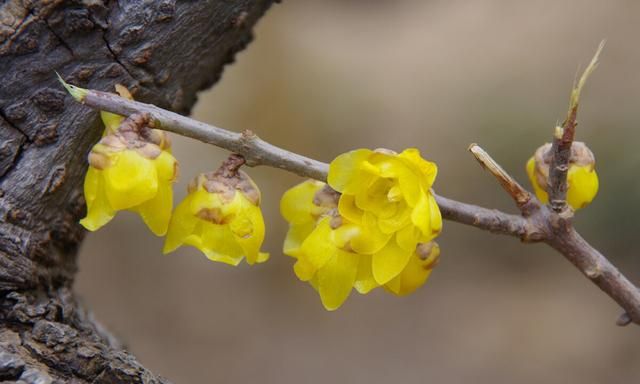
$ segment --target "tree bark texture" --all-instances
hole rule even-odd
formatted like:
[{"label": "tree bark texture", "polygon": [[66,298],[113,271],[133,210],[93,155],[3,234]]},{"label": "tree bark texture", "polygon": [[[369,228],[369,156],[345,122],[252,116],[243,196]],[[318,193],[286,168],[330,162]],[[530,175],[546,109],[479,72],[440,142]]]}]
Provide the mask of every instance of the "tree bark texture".
[{"label": "tree bark texture", "polygon": [[82,186],[88,152],[102,132],[98,113],[73,101],[56,81],[55,70],[68,81],[82,87],[112,91],[116,83],[128,86],[137,99],[186,114],[195,103],[197,92],[210,86],[218,80],[225,64],[232,62],[235,53],[244,48],[251,39],[251,29],[274,0],[128,1],[107,1],[89,0],[63,1],[7,0],[0,5],[0,381],[32,383],[167,383],[144,368],[79,305],[72,291],[78,245],[85,233],[77,222],[85,214]]}]

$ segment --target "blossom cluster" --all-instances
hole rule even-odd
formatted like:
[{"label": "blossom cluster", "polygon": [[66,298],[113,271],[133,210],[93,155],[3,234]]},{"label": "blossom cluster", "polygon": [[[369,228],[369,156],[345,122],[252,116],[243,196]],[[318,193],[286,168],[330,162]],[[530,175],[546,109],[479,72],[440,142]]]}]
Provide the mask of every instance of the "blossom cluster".
[{"label": "blossom cluster", "polygon": [[417,149],[408,149],[399,154],[388,150],[359,149],[338,156],[329,166],[328,184],[315,181],[306,181],[287,191],[281,201],[281,212],[290,225],[284,245],[284,253],[297,259],[293,269],[300,280],[307,281],[317,290],[326,309],[333,310],[341,306],[354,287],[362,295],[381,285],[396,295],[405,295],[414,291],[426,281],[439,256],[439,248],[432,240],[441,232],[442,218],[431,189],[437,173],[437,165],[423,159]]}]

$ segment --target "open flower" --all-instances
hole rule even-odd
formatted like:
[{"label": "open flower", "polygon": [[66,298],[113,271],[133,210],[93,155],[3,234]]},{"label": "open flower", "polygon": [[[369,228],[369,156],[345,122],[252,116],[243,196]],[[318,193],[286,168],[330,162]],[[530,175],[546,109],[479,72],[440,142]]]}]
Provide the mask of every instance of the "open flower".
[{"label": "open flower", "polygon": [[[597,194],[599,186],[598,176],[595,170],[595,157],[589,148],[582,142],[573,142],[571,148],[571,152],[569,160],[569,168],[567,174],[567,203],[575,210],[583,208],[590,204]],[[551,144],[547,143],[536,150],[535,154],[528,161],[526,165],[526,170],[537,197],[544,204],[548,203],[549,198],[547,192],[548,188],[549,172],[551,160]]]},{"label": "open flower", "polygon": [[171,220],[165,243],[163,252],[168,254],[182,245],[190,245],[199,249],[211,260],[237,266],[244,257],[248,264],[260,263],[268,260],[269,255],[260,251],[265,233],[264,221],[260,208],[260,193],[257,187],[247,175],[237,169],[245,161],[241,157],[232,155],[217,171],[200,175],[189,185],[187,197],[177,206]]},{"label": "open flower", "polygon": [[[313,181],[306,181],[288,190],[283,196],[280,207],[282,214],[290,224],[284,246],[284,253],[296,259],[294,270],[299,279],[309,282],[319,293],[323,304],[327,310],[334,310],[341,306],[354,288],[363,295],[380,286],[397,295],[405,295],[411,293],[426,281],[439,255],[439,248],[431,240],[439,233],[441,226],[440,212],[429,189],[435,176],[435,165],[422,160],[417,152],[404,151],[405,160],[396,162],[394,153],[359,150],[374,156],[373,164],[365,160],[360,164],[349,164],[345,166],[351,175],[334,174],[344,170],[339,162],[346,159],[339,157],[330,165],[329,181],[344,180],[352,194],[339,193],[324,183]],[[426,199],[425,219],[414,215],[412,208],[420,204],[409,205],[398,186],[401,173],[404,188],[413,191],[407,183],[418,183],[416,194],[411,201]],[[376,176],[358,174],[360,166]],[[360,185],[356,185],[350,178],[357,178]],[[391,170],[385,167],[400,168]],[[434,173],[429,177],[427,171]]]},{"label": "open flower", "polygon": [[164,134],[158,135],[149,126],[148,116],[133,115],[121,123],[118,128],[104,136],[92,149],[89,155],[89,167],[85,176],[84,191],[88,214],[79,222],[88,230],[95,231],[110,221],[119,210],[128,210],[138,213],[153,233],[160,236],[166,233],[171,213],[173,197],[171,184],[175,181],[177,174],[177,161],[167,150]]},{"label": "open flower", "polygon": [[340,215],[361,228],[375,241],[352,242],[351,246],[358,252],[372,255],[372,272],[377,284],[385,284],[398,275],[406,266],[418,243],[428,243],[440,233],[442,226],[442,218],[431,189],[437,173],[437,168],[434,163],[424,160],[417,149],[413,148],[396,155],[394,151],[359,149],[340,155],[330,163],[328,182],[332,188],[341,193],[338,209]]}]

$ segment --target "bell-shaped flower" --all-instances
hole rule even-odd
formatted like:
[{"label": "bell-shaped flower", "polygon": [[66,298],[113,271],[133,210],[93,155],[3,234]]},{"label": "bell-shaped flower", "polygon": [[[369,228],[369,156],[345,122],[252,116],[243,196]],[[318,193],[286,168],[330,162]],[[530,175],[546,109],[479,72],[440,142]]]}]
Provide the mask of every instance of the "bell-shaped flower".
[{"label": "bell-shaped flower", "polygon": [[177,206],[172,216],[163,251],[168,254],[183,245],[190,245],[200,250],[211,260],[237,266],[244,257],[249,265],[268,261],[269,255],[259,251],[265,236],[265,226],[260,206],[260,192],[255,184],[244,172],[237,170],[239,156],[232,156],[215,172],[201,174],[189,185],[187,197]]},{"label": "bell-shaped flower", "polygon": [[[599,186],[599,182],[597,174],[595,170],[595,157],[589,148],[582,142],[572,142],[571,151],[569,161],[569,168],[567,172],[567,203],[575,210],[583,208],[590,204],[597,194]],[[537,149],[534,155],[528,161],[526,165],[526,170],[536,195],[541,202],[547,204],[549,199],[547,191],[548,189],[549,171],[551,160],[551,144],[547,143]]]},{"label": "bell-shaped flower", "polygon": [[418,243],[428,243],[440,233],[442,226],[441,214],[431,189],[437,173],[437,168],[434,163],[424,160],[416,148],[405,150],[399,154],[389,150],[381,149],[373,151],[366,149],[359,149],[340,155],[330,163],[328,182],[332,188],[341,193],[338,208],[339,214],[351,222],[363,228],[365,233],[370,234],[368,241],[356,242],[351,245],[359,252],[372,255],[372,272],[376,282],[382,286],[394,278],[405,268]]},{"label": "bell-shaped flower", "polygon": [[148,117],[140,115],[133,115],[121,123],[114,131],[107,134],[94,146],[89,155],[89,167],[85,176],[84,191],[88,214],[79,222],[88,230],[95,231],[110,221],[119,210],[128,210],[138,213],[153,233],[162,237],[166,232],[171,214],[173,198],[172,185],[177,176],[178,163],[167,149],[165,140],[160,138],[148,125]]}]

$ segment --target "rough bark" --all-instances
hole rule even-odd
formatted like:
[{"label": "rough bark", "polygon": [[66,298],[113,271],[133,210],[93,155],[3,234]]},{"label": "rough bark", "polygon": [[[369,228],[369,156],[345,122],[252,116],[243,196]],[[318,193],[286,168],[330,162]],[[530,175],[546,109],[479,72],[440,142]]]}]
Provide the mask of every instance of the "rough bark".
[{"label": "rough bark", "polygon": [[85,212],[81,190],[86,154],[102,133],[97,113],[76,103],[64,93],[56,79],[54,70],[77,85],[111,91],[117,82],[132,89],[137,99],[187,114],[195,102],[197,92],[212,85],[219,78],[223,68],[251,39],[251,28],[274,0],[142,1],[9,1],[0,3],[0,182],[0,380],[30,383],[68,382],[123,383],[162,383],[166,381],[147,370],[78,305],[71,288],[77,268],[76,252],[85,232],[77,223]]}]

